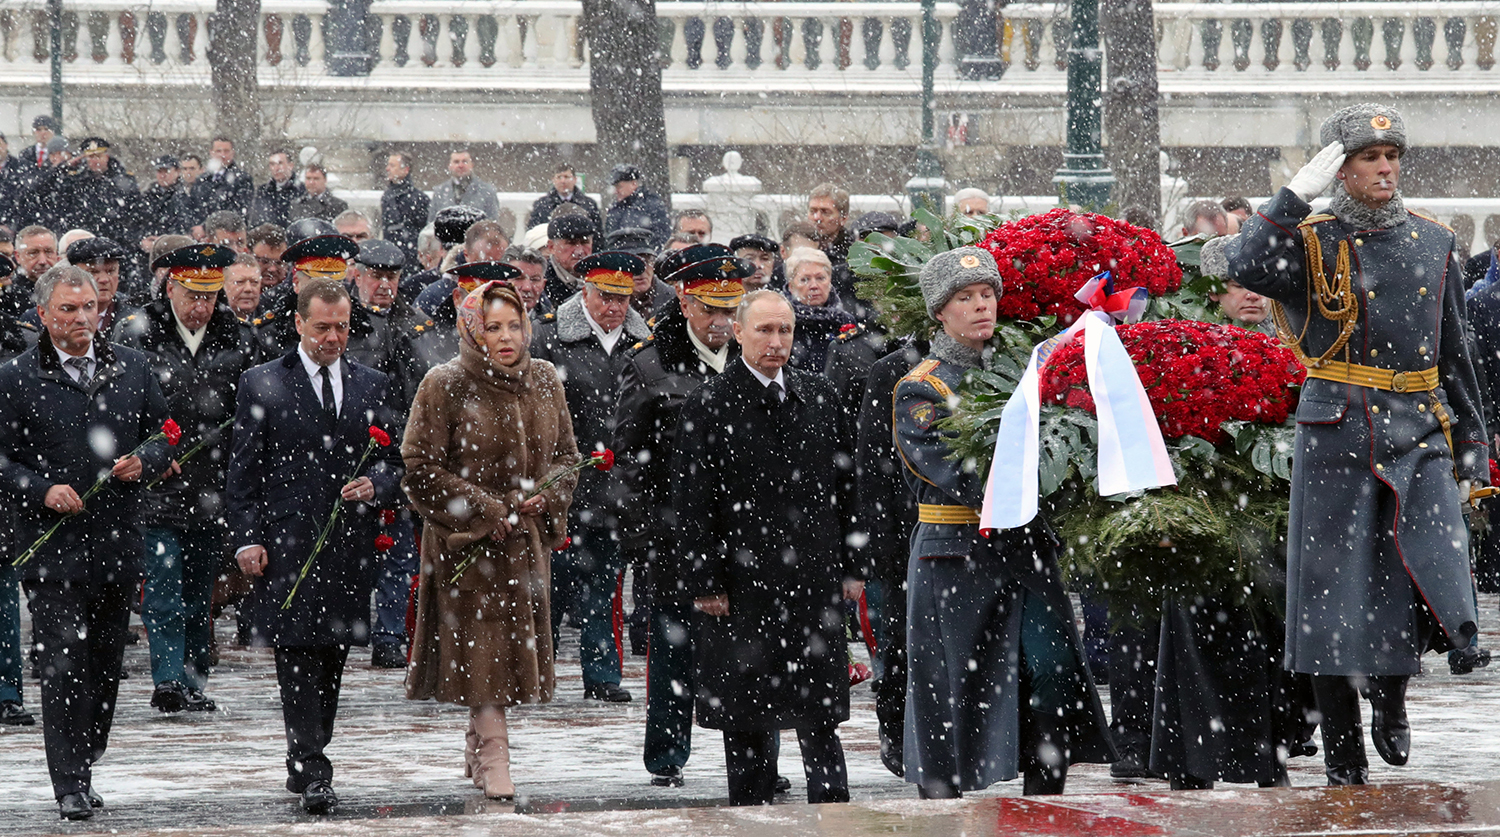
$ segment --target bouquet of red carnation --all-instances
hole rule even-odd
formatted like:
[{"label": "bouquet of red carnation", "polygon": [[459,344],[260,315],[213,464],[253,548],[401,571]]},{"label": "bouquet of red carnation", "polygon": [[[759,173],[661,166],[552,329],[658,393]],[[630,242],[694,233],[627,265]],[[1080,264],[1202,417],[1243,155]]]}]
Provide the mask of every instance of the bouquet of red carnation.
[{"label": "bouquet of red carnation", "polygon": [[1086,309],[1074,296],[1087,280],[1104,270],[1112,271],[1116,290],[1145,287],[1153,298],[1179,289],[1183,277],[1175,255],[1156,232],[1099,214],[1074,212],[1061,208],[998,225],[978,243],[995,257],[1004,288],[998,307],[999,316],[1024,321],[1051,314],[1067,325]]},{"label": "bouquet of red carnation", "polygon": [[[612,450],[605,449],[582,460],[570,468],[559,472],[524,496],[524,500],[529,500],[551,487],[565,477],[591,467],[606,472],[612,469],[616,458]],[[456,565],[454,573],[450,579],[450,583],[456,583],[466,570],[477,561],[481,549],[480,542],[476,542]]]},{"label": "bouquet of red carnation", "polygon": [[[1217,445],[1229,439],[1221,426],[1228,420],[1277,425],[1283,423],[1296,407],[1297,392],[1307,373],[1292,353],[1266,335],[1232,326],[1180,320],[1163,320],[1116,327],[1116,332],[1131,356],[1166,440],[1192,435]],[[1040,394],[1044,403],[1050,401],[1093,412],[1096,406],[1089,392],[1081,340],[1075,340],[1052,355],[1041,375]]]},{"label": "bouquet of red carnation", "polygon": [[[182,432],[175,420],[168,418],[164,423],[161,430],[149,436],[123,458],[136,457],[148,444],[165,438],[169,445],[176,446],[180,441]],[[48,542],[65,521],[83,511],[63,515],[36,541],[24,552],[12,562],[12,567],[19,567],[28,562],[44,544]],[[94,484],[79,498],[81,503],[85,503],[102,489],[112,474],[107,474],[98,478]]]},{"label": "bouquet of red carnation", "polygon": [[[342,510],[344,501],[341,493],[335,500],[334,505],[329,517],[322,528],[310,554],[301,567],[293,586],[280,609],[285,610],[289,608],[302,582],[309,572],[313,562],[324,547]],[[357,479],[369,457],[376,447],[390,446],[392,440],[387,432],[375,426],[369,426],[368,431],[369,440],[363,454],[352,474],[344,482],[346,484]],[[386,534],[380,536],[389,539]],[[377,549],[380,542],[377,537]]]}]

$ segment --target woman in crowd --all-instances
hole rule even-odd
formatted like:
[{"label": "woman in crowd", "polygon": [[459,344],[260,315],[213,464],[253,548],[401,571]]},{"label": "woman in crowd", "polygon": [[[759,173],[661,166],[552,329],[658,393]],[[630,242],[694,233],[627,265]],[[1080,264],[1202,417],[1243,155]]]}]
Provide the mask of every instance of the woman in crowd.
[{"label": "woman in crowd", "polygon": [[[459,357],[430,371],[416,394],[402,450],[408,470],[402,486],[425,522],[417,622],[406,686],[408,698],[457,703],[471,708],[465,771],[490,798],[512,798],[505,706],[551,701],[554,685],[552,633],[550,625],[550,551],[564,542],[578,454],[563,388],[553,365],[530,357],[531,326],[520,297],[505,283],[489,280],[469,294],[458,309]],[[511,267],[489,262],[496,279],[510,279]],[[560,474],[565,475],[539,493],[532,491]]]},{"label": "woman in crowd", "polygon": [[793,303],[795,318],[794,340],[790,364],[795,368],[819,374],[823,373],[828,346],[844,327],[854,325],[854,318],[842,305],[833,288],[833,267],[829,258],[823,251],[810,247],[800,247],[792,252],[786,262],[787,294]]}]

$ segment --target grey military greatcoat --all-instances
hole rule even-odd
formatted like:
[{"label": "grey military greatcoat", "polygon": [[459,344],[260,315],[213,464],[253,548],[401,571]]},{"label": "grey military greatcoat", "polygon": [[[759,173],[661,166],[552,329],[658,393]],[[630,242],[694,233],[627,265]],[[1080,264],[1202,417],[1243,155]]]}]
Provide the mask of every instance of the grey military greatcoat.
[{"label": "grey military greatcoat", "polygon": [[[1334,275],[1340,241],[1348,241],[1352,295],[1359,308],[1346,348],[1331,359],[1377,369],[1413,373],[1436,368],[1437,388],[1425,392],[1411,373],[1392,390],[1309,377],[1299,400],[1289,519],[1286,666],[1293,671],[1325,675],[1414,675],[1423,650],[1466,646],[1477,629],[1465,524],[1456,479],[1487,482],[1487,452],[1476,379],[1465,337],[1464,292],[1451,229],[1406,212],[1385,229],[1360,229],[1332,215],[1312,216],[1310,206],[1285,188],[1245,225],[1228,249],[1230,278],[1282,304],[1292,335],[1302,334],[1302,350],[1315,360],[1335,343],[1340,325],[1322,315],[1311,294],[1302,224],[1316,229],[1325,275]],[[1451,416],[1451,443],[1441,421]]]}]

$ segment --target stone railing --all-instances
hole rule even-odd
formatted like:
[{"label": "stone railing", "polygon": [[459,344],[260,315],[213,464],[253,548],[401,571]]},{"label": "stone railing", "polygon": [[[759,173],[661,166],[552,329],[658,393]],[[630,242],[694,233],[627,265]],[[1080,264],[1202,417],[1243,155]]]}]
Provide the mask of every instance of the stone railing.
[{"label": "stone railing", "polygon": [[[1388,84],[1393,75],[1448,90],[1466,83],[1492,85],[1500,5],[1496,0],[1441,0],[1437,2],[1355,2],[1155,3],[1164,91],[1232,89],[1254,79],[1264,85],[1323,78],[1331,85]],[[257,35],[261,79],[266,85],[328,85],[537,90],[587,90],[589,75],[577,0],[374,0],[362,31],[366,60],[353,78],[329,72],[329,6],[315,0],[264,0]],[[659,0],[659,35],[664,48],[664,86],[670,91],[764,90],[768,74],[783,80],[777,89],[875,93],[916,90],[920,76],[920,4],[911,1],[705,3],[700,0]],[[207,82],[206,50],[213,0],[65,0],[61,29],[67,83]],[[1063,4],[1016,3],[1003,8],[1004,22],[972,16],[955,2],[939,2],[936,10],[942,34],[937,75],[943,91],[953,91],[968,83],[999,90],[1062,85],[1069,27]],[[10,0],[0,8],[0,83],[46,83],[49,58],[49,29],[43,0]]]}]

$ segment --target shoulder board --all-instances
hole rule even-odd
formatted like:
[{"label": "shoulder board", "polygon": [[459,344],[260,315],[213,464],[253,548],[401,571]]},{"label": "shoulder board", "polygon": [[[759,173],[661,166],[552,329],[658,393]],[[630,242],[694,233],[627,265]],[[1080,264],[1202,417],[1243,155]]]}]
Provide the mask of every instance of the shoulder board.
[{"label": "shoulder board", "polygon": [[942,380],[931,373],[941,365],[941,361],[934,359],[927,359],[914,368],[903,380],[907,381],[928,383],[945,399],[952,396],[952,391]]},{"label": "shoulder board", "polygon": [[1407,209],[1408,213],[1416,217],[1424,219],[1444,228],[1453,233],[1453,228],[1434,217],[1419,211]]},{"label": "shoulder board", "polygon": [[1299,224],[1299,228],[1329,221],[1334,220],[1336,216],[1326,213],[1317,213],[1307,217]]}]

